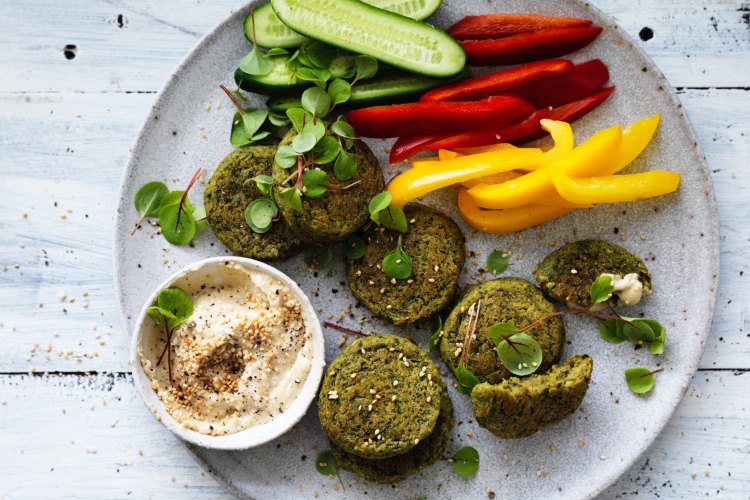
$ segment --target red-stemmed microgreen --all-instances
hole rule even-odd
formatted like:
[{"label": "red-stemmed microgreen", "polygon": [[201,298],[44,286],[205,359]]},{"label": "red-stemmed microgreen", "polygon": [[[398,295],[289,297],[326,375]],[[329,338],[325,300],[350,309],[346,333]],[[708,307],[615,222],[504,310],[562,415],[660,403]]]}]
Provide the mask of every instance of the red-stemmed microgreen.
[{"label": "red-stemmed microgreen", "polygon": [[329,450],[320,453],[316,458],[315,466],[318,473],[328,476],[336,475],[343,489],[346,489],[343,482],[332,452]]},{"label": "red-stemmed microgreen", "polygon": [[168,376],[170,383],[173,382],[171,354],[171,346],[173,333],[177,327],[187,322],[193,312],[193,304],[191,296],[180,288],[173,287],[171,288],[166,288],[160,291],[154,304],[146,310],[147,315],[153,319],[157,326],[164,329],[165,335],[165,345],[163,350],[157,361],[156,366],[160,365],[165,355],[167,356]]}]

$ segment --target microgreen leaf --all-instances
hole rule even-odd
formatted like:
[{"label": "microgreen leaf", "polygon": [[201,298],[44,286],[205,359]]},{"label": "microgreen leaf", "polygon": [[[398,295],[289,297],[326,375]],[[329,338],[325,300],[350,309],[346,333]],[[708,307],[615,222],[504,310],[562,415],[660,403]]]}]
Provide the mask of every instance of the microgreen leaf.
[{"label": "microgreen leaf", "polygon": [[317,269],[322,269],[328,266],[333,259],[333,253],[330,247],[318,244],[313,244],[305,250],[303,258],[304,262],[310,267]]},{"label": "microgreen leaf", "polygon": [[143,217],[152,217],[158,215],[158,211],[163,197],[168,193],[168,189],[166,185],[160,182],[150,182],[143,185],[135,194],[134,202],[137,212]]},{"label": "microgreen leaf", "polygon": [[407,232],[408,226],[406,216],[401,208],[395,207],[389,205],[386,209],[380,212],[379,219],[381,225],[387,228],[403,233]]},{"label": "microgreen leaf", "polygon": [[537,371],[541,364],[543,359],[543,355],[541,347],[535,339],[526,333],[515,333],[496,345],[499,360],[507,370],[515,375],[522,376],[527,376]]},{"label": "microgreen leaf", "polygon": [[296,211],[302,211],[302,203],[300,194],[298,189],[295,186],[283,189],[279,193],[279,197],[285,204],[291,208]]},{"label": "microgreen leaf", "polygon": [[248,204],[244,212],[246,222],[251,229],[256,233],[263,234],[268,232],[271,228],[274,220],[278,213],[278,208],[272,199],[266,198],[257,199]]},{"label": "microgreen leaf", "polygon": [[267,195],[267,196],[271,194],[271,190],[273,182],[272,176],[266,175],[258,175],[252,178],[261,194]]},{"label": "microgreen leaf", "polygon": [[342,79],[336,78],[328,85],[328,94],[334,105],[343,103],[349,100],[351,96],[351,85],[346,81]]},{"label": "microgreen leaf", "polygon": [[317,140],[313,131],[305,127],[299,134],[295,136],[292,142],[292,149],[297,153],[302,154],[312,150],[315,145]]},{"label": "microgreen leaf", "polygon": [[302,108],[291,108],[286,110],[286,115],[290,120],[296,132],[300,133],[303,128],[305,123],[312,121],[312,115],[308,113]]},{"label": "microgreen leaf", "polygon": [[487,330],[487,336],[492,340],[496,347],[508,337],[520,332],[520,331],[514,324],[505,322],[506,323],[496,323],[490,326]]},{"label": "microgreen leaf", "polygon": [[360,258],[364,256],[366,251],[365,243],[360,236],[352,235],[347,238],[345,245],[346,251],[345,250],[346,256],[349,260],[355,260]]},{"label": "microgreen leaf", "polygon": [[318,68],[328,68],[335,57],[335,49],[331,46],[321,42],[313,40],[305,42],[299,50],[308,57],[310,63]]},{"label": "microgreen leaf", "polygon": [[254,45],[252,50],[240,60],[239,67],[245,74],[256,76],[263,76],[271,73],[275,65],[275,61],[259,50],[257,45]]},{"label": "microgreen leaf", "polygon": [[507,269],[509,260],[508,255],[505,251],[499,250],[495,250],[488,255],[487,262],[487,269],[494,275],[502,274]]},{"label": "microgreen leaf", "polygon": [[378,72],[378,61],[369,56],[363,55],[359,55],[355,57],[354,62],[356,70],[356,75],[354,81],[355,83],[360,80],[372,77]]},{"label": "microgreen leaf", "polygon": [[172,314],[175,318],[171,318],[169,328],[172,329],[178,325],[184,323],[189,319],[193,312],[193,303],[190,295],[186,292],[179,288],[174,287],[170,288],[166,288],[160,291],[157,297],[157,306],[161,309],[165,310]]},{"label": "microgreen leaf", "polygon": [[328,181],[327,174],[325,171],[316,169],[306,171],[302,174],[303,194],[310,198],[317,198],[322,196],[327,190],[326,186]]},{"label": "microgreen leaf", "polygon": [[279,56],[284,55],[288,55],[289,51],[285,49],[281,48],[272,48],[266,51],[266,56],[269,57]]},{"label": "microgreen leaf", "polygon": [[460,361],[456,370],[455,373],[458,383],[457,390],[464,394],[470,395],[473,389],[479,382],[478,378]]},{"label": "microgreen leaf", "polygon": [[428,341],[426,348],[427,352],[432,351],[437,345],[440,340],[441,335],[443,331],[443,321],[441,316],[438,315],[433,318],[432,329],[432,333]]},{"label": "microgreen leaf", "polygon": [[204,232],[208,229],[207,215],[204,206],[197,206],[193,208],[192,214],[195,221],[196,229],[195,237]]},{"label": "microgreen leaf", "polygon": [[165,325],[168,325],[171,320],[175,320],[176,316],[169,311],[165,309],[161,308],[158,305],[154,305],[146,309],[147,315],[160,327],[165,327]]},{"label": "microgreen leaf", "polygon": [[[318,142],[312,151],[315,155],[315,164],[327,164],[337,159],[341,151],[338,141],[333,136],[323,136]],[[334,169],[337,179],[338,176]]]},{"label": "microgreen leaf", "polygon": [[320,453],[316,459],[316,469],[320,474],[325,475],[331,475],[336,474],[338,470],[335,460],[331,451],[325,451]]},{"label": "microgreen leaf", "polygon": [[[178,205],[184,194],[184,191],[180,190],[175,191],[171,191],[164,196],[160,204],[160,209],[167,206],[174,205]],[[183,204],[185,210],[192,212],[193,208],[189,198],[185,197]]]},{"label": "microgreen leaf", "polygon": [[609,319],[599,322],[599,329],[600,337],[604,340],[611,343],[616,344],[622,343],[625,339],[618,334],[621,330],[621,326],[618,330],[618,325],[619,321],[615,319]]},{"label": "microgreen leaf", "polygon": [[275,155],[275,162],[282,167],[286,169],[296,166],[297,162],[298,153],[290,145],[284,145],[279,147]]},{"label": "microgreen leaf", "polygon": [[589,292],[592,304],[597,304],[605,302],[611,297],[614,290],[611,277],[602,275],[595,280],[590,287]]},{"label": "microgreen leaf", "polygon": [[396,279],[405,279],[411,276],[412,272],[412,265],[410,257],[402,250],[402,237],[399,235],[397,248],[386,253],[382,262],[382,268],[384,272],[388,277]]},{"label": "microgreen leaf", "polygon": [[301,67],[296,70],[295,74],[298,79],[311,82],[319,88],[324,88],[327,82],[331,77],[331,73],[326,69],[303,67]]},{"label": "microgreen leaf", "polygon": [[268,118],[269,122],[273,125],[277,127],[285,127],[289,125],[290,121],[288,117],[284,114],[271,111],[269,111]]},{"label": "microgreen leaf", "polygon": [[623,318],[625,321],[622,327],[622,335],[628,340],[633,343],[647,343],[652,341],[656,338],[656,334],[651,328],[649,324],[637,318]]},{"label": "microgreen leaf", "polygon": [[[357,171],[357,163],[355,155],[346,151],[341,151],[339,148],[334,167],[334,174],[337,179],[341,181],[345,181],[351,179]],[[338,147],[338,140],[337,142],[337,149]]]},{"label": "microgreen leaf", "polygon": [[647,368],[637,367],[639,368],[634,368],[626,369],[625,372],[626,383],[631,391],[636,394],[644,394],[650,392],[653,388],[655,384],[655,379],[654,374],[657,371],[652,371]]},{"label": "microgreen leaf", "polygon": [[268,115],[268,111],[265,109],[249,109],[251,110],[246,110],[241,113],[241,117],[246,133],[249,137],[253,137],[267,119]]},{"label": "microgreen leaf", "polygon": [[316,117],[324,118],[327,115],[331,105],[331,99],[326,91],[318,87],[311,87],[303,92],[301,99],[302,107]]},{"label": "microgreen leaf", "polygon": [[163,235],[168,242],[174,245],[183,245],[187,244],[194,238],[196,231],[196,227],[195,220],[192,214],[192,207],[188,208],[184,203],[180,213],[180,207],[179,203],[175,203],[164,206],[163,202],[158,216],[161,229]]},{"label": "microgreen leaf", "polygon": [[652,341],[648,344],[648,348],[649,352],[653,355],[659,355],[663,354],[664,350],[665,343],[666,337],[666,332],[662,332],[661,336]]},{"label": "microgreen leaf", "polygon": [[241,147],[249,144],[252,142],[252,138],[248,136],[242,119],[242,115],[239,111],[234,114],[230,134],[230,142],[233,147]]},{"label": "microgreen leaf", "polygon": [[321,120],[315,120],[315,122],[311,121],[305,124],[303,128],[303,132],[307,131],[313,134],[316,140],[316,144],[325,136],[326,130],[325,123]]},{"label": "microgreen leaf", "polygon": [[455,471],[460,477],[467,478],[472,477],[478,473],[480,459],[478,451],[471,446],[462,448],[455,453],[452,458],[452,464]]},{"label": "microgreen leaf", "polygon": [[343,138],[350,139],[356,139],[356,133],[353,127],[347,122],[342,119],[338,119],[331,125],[331,129],[333,133]]},{"label": "microgreen leaf", "polygon": [[369,211],[371,219],[375,222],[379,224],[380,223],[379,216],[380,212],[389,206],[393,198],[390,192],[385,191],[378,194],[372,198],[368,206]]},{"label": "microgreen leaf", "polygon": [[163,198],[168,192],[167,186],[163,183],[154,181],[144,184],[136,193],[134,199],[135,207],[139,214],[140,218],[132,232],[131,235],[139,228],[146,217],[153,217],[158,215],[159,209]]}]

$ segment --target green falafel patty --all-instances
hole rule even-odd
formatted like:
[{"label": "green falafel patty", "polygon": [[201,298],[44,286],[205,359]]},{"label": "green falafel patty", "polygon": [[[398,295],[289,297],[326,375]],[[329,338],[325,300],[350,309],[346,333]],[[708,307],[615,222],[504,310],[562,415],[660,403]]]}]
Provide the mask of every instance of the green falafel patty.
[{"label": "green falafel patty", "polygon": [[587,355],[577,355],[570,358],[565,364],[553,366],[547,373],[523,378],[510,378],[497,385],[482,383],[475,386],[471,394],[472,407],[478,423],[496,435],[503,438],[519,438],[526,437],[546,427],[556,424],[573,413],[581,403],[587,391],[593,366],[592,358]]},{"label": "green falafel patty", "polygon": [[357,260],[347,260],[347,273],[349,285],[354,297],[376,315],[390,319],[397,326],[433,316],[453,300],[465,258],[465,240],[458,226],[452,219],[438,211],[416,203],[410,203],[403,208],[408,222],[408,231],[403,235],[402,247],[411,260],[413,272],[410,278],[401,280],[390,279],[382,270],[381,263],[386,253],[396,248],[400,232],[374,227],[361,236],[365,242],[365,255]]},{"label": "green falafel patty", "polygon": [[[371,199],[385,188],[382,170],[376,157],[367,145],[362,140],[355,140],[353,150],[358,167],[352,178],[345,181],[339,181],[334,174],[334,163],[315,166],[328,174],[328,188],[325,194],[317,198],[302,197],[302,210],[297,211],[284,202],[278,203],[280,212],[292,229],[304,239],[323,242],[333,242],[343,240],[363,227],[369,219],[368,205]],[[281,190],[291,185],[289,181],[283,185],[292,172],[275,163],[273,167],[274,188],[277,200]],[[297,133],[292,129],[281,142],[280,146],[291,143]]]},{"label": "green falafel patty", "polygon": [[[510,277],[485,282],[468,288],[449,315],[445,322],[440,344],[440,353],[447,366],[455,372],[461,359],[480,381],[495,384],[513,375],[499,362],[495,344],[487,335],[488,328],[496,323],[509,321],[521,330],[543,317],[557,310],[534,285],[523,279]],[[542,373],[559,360],[562,352],[565,340],[564,322],[558,317],[551,317],[539,323],[529,330],[525,332],[539,342],[543,353],[543,359],[538,371]],[[464,343],[469,325],[470,313],[474,304],[474,311],[478,308],[479,312],[473,337],[469,339],[467,352]]]},{"label": "green falafel patty", "polygon": [[344,451],[334,444],[332,450],[337,465],[356,474],[362,479],[376,483],[389,484],[399,482],[442,459],[455,422],[452,403],[442,380],[437,378],[443,389],[440,406],[440,412],[433,432],[413,448],[405,453],[386,459],[367,459]]},{"label": "green falafel patty", "polygon": [[634,273],[638,275],[643,287],[643,295],[651,294],[651,275],[641,259],[620,246],[603,240],[582,240],[565,245],[549,254],[541,263],[534,274],[540,287],[546,295],[554,300],[572,303],[588,308],[591,304],[589,289],[593,282],[603,273],[623,276]]},{"label": "green falafel patty", "polygon": [[249,202],[265,197],[258,189],[253,179],[256,175],[271,175],[276,150],[275,146],[256,145],[238,149],[232,152],[223,159],[207,184],[204,191],[204,202],[207,213],[212,214],[207,220],[211,229],[217,237],[233,254],[245,257],[266,260],[282,259],[290,256],[298,250],[299,239],[284,220],[275,221],[268,233],[260,234],[256,233],[246,224],[244,212]]},{"label": "green falafel patty", "polygon": [[344,451],[364,458],[381,459],[403,454],[412,449],[432,433],[440,412],[440,402],[444,387],[437,381],[440,377],[436,366],[414,343],[394,335],[373,335],[355,341],[348,345],[331,364],[324,379],[318,400],[318,409],[320,421],[330,440]]}]

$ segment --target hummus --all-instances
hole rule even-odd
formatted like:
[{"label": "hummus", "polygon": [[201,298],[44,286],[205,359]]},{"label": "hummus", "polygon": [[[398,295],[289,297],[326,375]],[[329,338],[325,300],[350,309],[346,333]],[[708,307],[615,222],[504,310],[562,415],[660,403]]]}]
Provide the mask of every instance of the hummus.
[{"label": "hummus", "polygon": [[643,283],[641,282],[637,273],[631,273],[624,276],[604,273],[600,276],[610,276],[612,285],[614,292],[618,297],[618,305],[623,306],[631,306],[639,303],[643,295],[648,295],[648,293],[644,293]]},{"label": "hummus", "polygon": [[313,354],[311,332],[305,322],[300,303],[285,284],[262,272],[249,269],[237,263],[229,262],[213,268],[214,272],[191,272],[173,284],[191,295],[195,307],[189,321],[175,329],[171,341],[172,381],[169,380],[167,356],[157,363],[166,343],[166,332],[151,320],[145,323],[139,347],[139,358],[153,389],[165,405],[167,412],[186,428],[208,435],[228,435],[269,422],[289,408],[297,397],[311,369]]}]

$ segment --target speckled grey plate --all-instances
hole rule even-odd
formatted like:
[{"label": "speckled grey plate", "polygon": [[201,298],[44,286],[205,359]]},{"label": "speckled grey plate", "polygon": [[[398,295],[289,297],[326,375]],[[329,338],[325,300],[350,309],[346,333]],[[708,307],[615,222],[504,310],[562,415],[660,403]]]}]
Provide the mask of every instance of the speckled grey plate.
[{"label": "speckled grey plate", "polygon": [[[590,18],[607,29],[592,46],[571,56],[577,63],[598,56],[608,64],[617,90],[604,105],[574,125],[577,139],[584,139],[598,129],[618,123],[624,124],[660,111],[662,124],[648,149],[629,170],[662,168],[683,173],[680,192],[660,199],[579,211],[534,230],[503,238],[478,233],[461,223],[475,257],[468,260],[464,284],[493,248],[515,251],[508,274],[532,280],[532,268],[555,246],[581,238],[602,238],[621,244],[642,256],[652,271],[655,293],[637,309],[669,326],[666,354],[658,359],[627,344],[612,345],[600,340],[592,322],[570,319],[565,356],[588,352],[594,359],[593,383],[579,411],[559,425],[522,440],[500,440],[474,423],[468,398],[452,391],[458,421],[448,451],[470,444],[481,452],[480,474],[466,481],[454,475],[448,462],[441,462],[398,485],[398,497],[481,498],[488,487],[500,498],[538,497],[543,498],[586,498],[595,496],[627,470],[657,436],[680,401],[696,369],[711,323],[718,272],[718,221],[709,173],[693,132],[669,84],[647,56],[610,19],[586,3],[575,0],[516,0],[512,1],[447,0],[432,22],[445,28],[464,15],[499,11],[534,12]],[[197,238],[194,247],[171,247],[148,225],[133,238],[129,234],[137,216],[131,203],[135,192],[145,181],[164,180],[174,189],[184,186],[198,166],[212,173],[221,158],[232,150],[227,137],[233,109],[217,86],[219,82],[232,86],[232,72],[249,47],[241,32],[245,8],[231,15],[199,43],[168,81],[141,131],[124,175],[116,226],[115,275],[125,328],[130,332],[142,303],[159,283],[174,270],[199,259],[228,252],[210,233]],[[293,432],[265,446],[245,452],[222,452],[189,447],[196,459],[231,491],[242,497],[271,498],[310,497],[314,489],[323,495],[376,498],[394,495],[393,487],[357,484],[337,493],[337,481],[317,474],[313,464],[317,451],[329,448],[313,408]],[[358,320],[366,319],[365,329],[386,333],[397,329],[372,318],[347,292],[340,248],[334,266],[318,275],[307,272],[300,256],[277,266],[298,281],[326,320],[330,314],[336,319],[351,306],[353,317],[344,317],[343,324],[359,328]],[[665,367],[652,394],[642,398],[629,393],[622,371],[631,366],[657,366]],[[460,220],[453,203],[455,192],[448,190],[425,200]],[[338,353],[339,332],[327,330],[328,362]],[[388,141],[369,142],[385,166]],[[427,331],[412,328],[399,331],[422,343],[426,341]],[[191,195],[196,201],[202,198],[200,185]],[[355,476],[343,471],[346,484]]]}]

